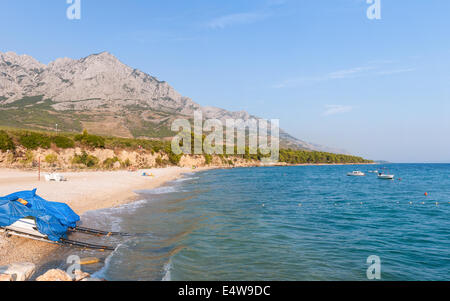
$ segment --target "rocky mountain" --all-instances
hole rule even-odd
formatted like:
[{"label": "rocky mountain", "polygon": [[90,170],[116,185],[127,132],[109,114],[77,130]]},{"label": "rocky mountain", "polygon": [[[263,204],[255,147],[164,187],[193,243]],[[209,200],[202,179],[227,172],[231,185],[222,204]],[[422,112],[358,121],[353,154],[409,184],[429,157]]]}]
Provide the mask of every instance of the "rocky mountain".
[{"label": "rocky mountain", "polygon": [[[0,125],[38,129],[53,129],[57,125],[61,131],[80,131],[85,128],[94,133],[107,134],[124,137],[167,138],[173,136],[169,126],[174,119],[182,117],[192,118],[194,110],[202,110],[204,118],[215,118],[223,120],[229,118],[246,120],[253,117],[246,112],[233,112],[213,107],[202,107],[187,97],[182,96],[167,83],[122,63],[114,56],[106,52],[96,54],[77,60],[66,58],[58,59],[46,65],[27,55],[20,55],[10,52],[0,54]],[[325,150],[324,148],[299,140],[282,131],[282,146],[314,150]]]},{"label": "rocky mountain", "polygon": [[140,71],[129,67],[122,63],[114,56],[106,52],[94,55],[78,60],[63,58],[50,63],[46,66],[29,56],[24,55],[20,56],[10,52],[0,55],[0,96],[8,99],[3,103],[11,103],[23,98],[40,95],[57,103],[53,106],[56,110],[61,111],[70,109],[81,110],[85,109],[92,110],[102,108],[106,105],[119,106],[133,105],[137,104],[158,110],[175,111],[182,114],[189,114],[200,107],[188,98],[183,97],[165,82],[160,81],[155,78]]}]

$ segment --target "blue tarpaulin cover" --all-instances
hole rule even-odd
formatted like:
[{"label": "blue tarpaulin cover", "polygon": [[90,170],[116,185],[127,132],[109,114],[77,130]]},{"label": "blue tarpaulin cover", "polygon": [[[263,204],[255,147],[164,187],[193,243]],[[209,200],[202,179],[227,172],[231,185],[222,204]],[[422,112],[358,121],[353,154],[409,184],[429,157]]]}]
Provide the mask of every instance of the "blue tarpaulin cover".
[{"label": "blue tarpaulin cover", "polygon": [[[40,232],[48,236],[49,239],[53,241],[58,241],[66,236],[68,228],[75,228],[77,223],[81,218],[66,204],[47,201],[37,195],[36,190],[19,192],[4,197],[0,197],[0,227],[6,227],[11,225],[23,218],[28,218],[32,217],[36,222],[37,227]],[[18,201],[20,199],[29,202],[25,205]]]}]

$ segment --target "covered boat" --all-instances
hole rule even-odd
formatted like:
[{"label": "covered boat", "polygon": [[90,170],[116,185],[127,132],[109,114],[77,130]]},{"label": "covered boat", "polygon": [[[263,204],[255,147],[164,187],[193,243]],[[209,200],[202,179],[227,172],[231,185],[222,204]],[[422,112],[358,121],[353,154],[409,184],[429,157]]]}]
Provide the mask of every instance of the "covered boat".
[{"label": "covered boat", "polygon": [[73,246],[85,249],[103,250],[114,250],[116,247],[93,244],[85,242],[74,241],[67,238],[68,233],[75,232],[97,236],[130,236],[130,234],[125,233],[101,231],[77,226],[80,218],[67,204],[47,201],[36,194],[36,188],[35,190],[18,192],[4,197],[0,197],[0,231],[5,232],[9,235],[12,235],[45,242],[68,246]]},{"label": "covered boat", "polygon": [[67,233],[70,228],[76,228],[77,222],[81,219],[68,205],[62,203],[50,202],[45,200],[36,194],[36,190],[19,192],[4,197],[0,197],[0,227],[9,230],[25,233],[31,235],[49,239],[51,241],[57,242],[63,239],[67,238]]}]

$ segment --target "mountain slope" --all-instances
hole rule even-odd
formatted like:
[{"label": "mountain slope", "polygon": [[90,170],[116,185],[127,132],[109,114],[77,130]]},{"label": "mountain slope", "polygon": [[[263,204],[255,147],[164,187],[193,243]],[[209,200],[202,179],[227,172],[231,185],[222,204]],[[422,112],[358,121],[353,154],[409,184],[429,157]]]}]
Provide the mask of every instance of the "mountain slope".
[{"label": "mountain slope", "polygon": [[[122,63],[114,56],[106,52],[96,54],[77,60],[62,58],[45,65],[39,62],[30,56],[9,52],[0,54],[0,125],[39,129],[53,129],[57,123],[60,130],[71,131],[80,131],[85,128],[94,133],[114,135],[124,137],[164,138],[173,136],[170,127],[172,121],[178,118],[192,118],[194,111],[201,110],[205,118],[216,118],[222,120],[229,118],[246,120],[253,117],[246,112],[232,112],[212,107],[202,107],[190,99],[181,95],[167,83]],[[324,148],[299,140],[282,131],[281,136],[281,146],[312,150],[324,150]]]}]

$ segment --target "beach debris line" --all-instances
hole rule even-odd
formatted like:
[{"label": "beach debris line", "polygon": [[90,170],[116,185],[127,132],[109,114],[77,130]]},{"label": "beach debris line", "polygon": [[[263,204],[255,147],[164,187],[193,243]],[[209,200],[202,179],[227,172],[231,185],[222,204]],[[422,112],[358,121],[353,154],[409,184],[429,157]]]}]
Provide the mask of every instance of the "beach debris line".
[{"label": "beach debris line", "polygon": [[[36,189],[28,191],[17,192],[4,197],[0,197],[0,229],[9,236],[13,235],[16,236],[49,243],[103,251],[108,250],[115,250],[115,247],[94,244],[70,240],[67,236],[71,229],[76,229],[80,218],[67,204],[52,202],[47,201],[36,194]],[[90,232],[95,232],[97,236],[107,236],[101,234],[108,233],[103,231],[81,228],[87,230],[83,233]]]}]

